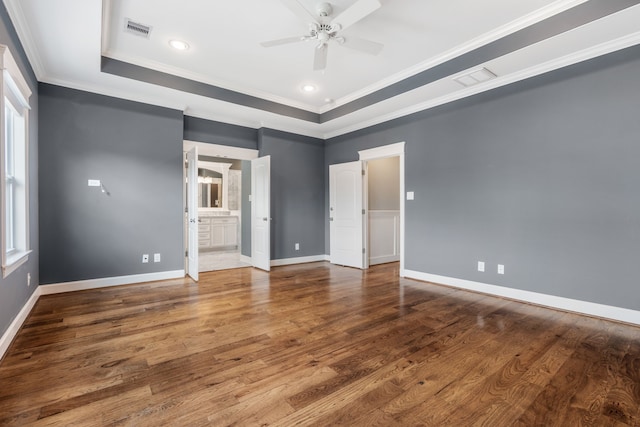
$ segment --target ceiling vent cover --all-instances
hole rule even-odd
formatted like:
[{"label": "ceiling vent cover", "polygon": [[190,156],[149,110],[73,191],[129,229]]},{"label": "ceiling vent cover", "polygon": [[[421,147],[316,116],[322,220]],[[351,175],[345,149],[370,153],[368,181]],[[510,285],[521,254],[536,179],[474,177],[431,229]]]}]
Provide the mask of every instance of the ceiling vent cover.
[{"label": "ceiling vent cover", "polygon": [[138,36],[143,37],[148,39],[151,31],[151,27],[146,25],[135,22],[128,18],[125,18],[125,24],[124,28],[125,32],[127,32]]},{"label": "ceiling vent cover", "polygon": [[484,67],[468,73],[454,78],[455,81],[462,85],[466,87],[474,86],[474,85],[488,81],[497,77],[497,75],[488,69]]}]

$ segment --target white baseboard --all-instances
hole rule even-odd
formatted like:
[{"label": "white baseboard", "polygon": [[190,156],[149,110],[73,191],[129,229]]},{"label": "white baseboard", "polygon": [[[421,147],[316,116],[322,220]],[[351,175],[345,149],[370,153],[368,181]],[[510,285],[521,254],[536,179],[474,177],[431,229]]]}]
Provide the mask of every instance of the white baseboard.
[{"label": "white baseboard", "polygon": [[105,287],[131,284],[154,281],[181,278],[185,276],[185,270],[176,270],[172,271],[123,276],[67,282],[55,284],[41,285],[39,287],[42,295],[47,295],[82,290],[93,289]]},{"label": "white baseboard", "polygon": [[5,332],[0,339],[0,360],[1,360],[26,319],[35,305],[41,294],[40,291],[40,287],[37,287],[31,295],[16,317]]},{"label": "white baseboard", "polygon": [[316,255],[314,256],[300,257],[294,258],[271,260],[271,266],[281,266],[306,263],[322,261],[328,260],[327,259],[326,255]]},{"label": "white baseboard", "polygon": [[640,325],[640,311],[578,300],[500,286],[432,274],[409,270],[403,270],[403,277],[425,281],[468,290],[507,298],[534,304],[597,317],[609,319],[636,325]]},{"label": "white baseboard", "polygon": [[243,255],[240,255],[240,261],[251,265],[253,264],[252,259],[251,257]]}]

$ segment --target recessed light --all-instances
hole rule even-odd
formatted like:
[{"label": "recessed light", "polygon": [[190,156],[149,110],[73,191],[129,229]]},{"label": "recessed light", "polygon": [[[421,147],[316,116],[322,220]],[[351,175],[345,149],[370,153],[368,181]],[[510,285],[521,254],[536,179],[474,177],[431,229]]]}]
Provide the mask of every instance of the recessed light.
[{"label": "recessed light", "polygon": [[302,86],[302,91],[308,93],[315,92],[317,89],[315,85],[310,84],[306,84]]},{"label": "recessed light", "polygon": [[189,45],[185,42],[180,40],[170,40],[169,43],[170,46],[177,50],[185,50],[189,49]]}]

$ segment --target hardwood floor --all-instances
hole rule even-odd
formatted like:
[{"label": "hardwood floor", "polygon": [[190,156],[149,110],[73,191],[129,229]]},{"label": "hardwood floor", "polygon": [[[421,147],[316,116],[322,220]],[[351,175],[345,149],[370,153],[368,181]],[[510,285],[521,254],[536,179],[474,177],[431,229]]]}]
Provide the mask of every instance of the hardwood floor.
[{"label": "hardwood floor", "polygon": [[640,426],[640,328],[614,323],[397,277],[397,263],[377,266],[365,271],[318,263],[276,268],[269,274],[251,268],[202,273],[199,285],[185,279],[117,287],[41,297],[0,365],[0,425],[92,425],[179,426],[219,425],[410,426],[513,426]]}]

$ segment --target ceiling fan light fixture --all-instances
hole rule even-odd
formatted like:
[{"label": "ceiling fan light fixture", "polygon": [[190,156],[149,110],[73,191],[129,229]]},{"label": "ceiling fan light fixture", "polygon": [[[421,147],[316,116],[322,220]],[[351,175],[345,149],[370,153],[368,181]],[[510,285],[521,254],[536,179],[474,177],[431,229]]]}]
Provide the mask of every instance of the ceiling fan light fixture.
[{"label": "ceiling fan light fixture", "polygon": [[181,40],[173,39],[169,41],[169,45],[173,48],[177,50],[183,51],[189,49],[189,44]]}]

